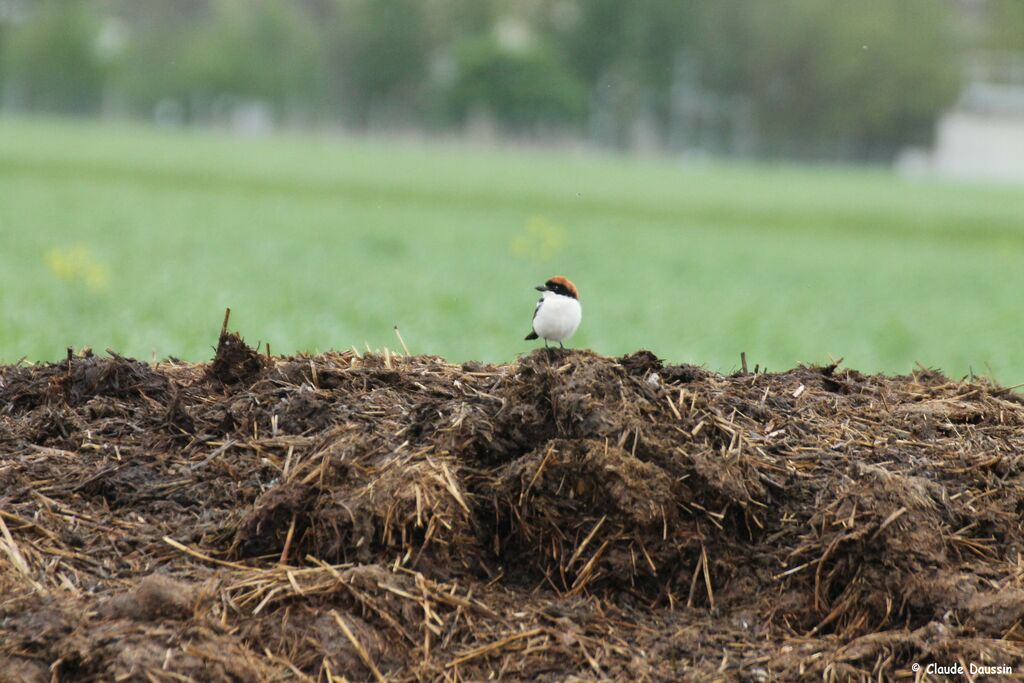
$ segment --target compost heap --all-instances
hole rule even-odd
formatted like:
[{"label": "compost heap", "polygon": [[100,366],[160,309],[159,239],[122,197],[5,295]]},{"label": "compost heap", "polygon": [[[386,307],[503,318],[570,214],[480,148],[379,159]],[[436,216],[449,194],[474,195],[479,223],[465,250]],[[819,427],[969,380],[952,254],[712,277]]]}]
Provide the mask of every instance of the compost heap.
[{"label": "compost heap", "polygon": [[509,365],[451,364],[439,358],[350,352],[285,358],[260,355],[227,333],[210,364],[145,363],[119,356],[74,355],[56,364],[4,366],[0,378],[0,681],[513,680],[840,680],[910,676],[913,663],[998,665],[1024,672],[1024,532],[1024,402],[1018,394],[981,380],[953,381],[926,369],[904,377],[869,376],[834,366],[721,376],[693,366],[665,366],[648,351],[611,359],[585,351],[537,351]]}]

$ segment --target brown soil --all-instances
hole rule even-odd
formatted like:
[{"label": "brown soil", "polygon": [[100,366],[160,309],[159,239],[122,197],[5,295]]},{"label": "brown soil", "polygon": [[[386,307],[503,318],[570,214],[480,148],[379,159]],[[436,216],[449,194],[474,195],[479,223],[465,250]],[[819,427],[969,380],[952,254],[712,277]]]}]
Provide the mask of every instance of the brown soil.
[{"label": "brown soil", "polygon": [[912,663],[1008,665],[1024,673],[1024,402],[1016,393],[981,381],[956,382],[928,370],[903,377],[867,376],[832,366],[726,377],[689,366],[666,366],[646,351],[615,359],[580,351],[532,354],[511,365],[450,364],[439,358],[330,353],[314,357],[265,358],[226,334],[212,364],[143,363],[118,356],[77,356],[57,364],[0,367],[0,681],[343,680],[828,680],[913,678]]}]

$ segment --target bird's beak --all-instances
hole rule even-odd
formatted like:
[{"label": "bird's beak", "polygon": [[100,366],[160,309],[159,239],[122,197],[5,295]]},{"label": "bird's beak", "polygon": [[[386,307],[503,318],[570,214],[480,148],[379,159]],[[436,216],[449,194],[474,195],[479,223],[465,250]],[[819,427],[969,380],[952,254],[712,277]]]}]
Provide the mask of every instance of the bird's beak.
[{"label": "bird's beak", "polygon": [[534,288],[538,291],[544,292],[542,291],[548,291],[548,289],[546,285],[539,285]]}]

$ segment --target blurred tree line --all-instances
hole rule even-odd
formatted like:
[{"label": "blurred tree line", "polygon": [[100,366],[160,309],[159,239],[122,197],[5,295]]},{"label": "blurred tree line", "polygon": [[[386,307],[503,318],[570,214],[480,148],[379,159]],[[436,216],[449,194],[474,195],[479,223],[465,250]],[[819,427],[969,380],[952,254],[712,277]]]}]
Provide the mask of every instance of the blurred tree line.
[{"label": "blurred tree line", "polygon": [[699,151],[711,154],[829,159],[886,159],[904,145],[928,142],[937,116],[960,92],[965,53],[983,48],[1018,50],[1024,47],[1023,0],[673,0],[174,0],[0,0],[0,105],[7,110],[141,117],[181,123],[230,123],[241,112],[271,125],[310,126],[339,124],[357,130],[489,131],[492,135],[580,137],[607,146]]}]

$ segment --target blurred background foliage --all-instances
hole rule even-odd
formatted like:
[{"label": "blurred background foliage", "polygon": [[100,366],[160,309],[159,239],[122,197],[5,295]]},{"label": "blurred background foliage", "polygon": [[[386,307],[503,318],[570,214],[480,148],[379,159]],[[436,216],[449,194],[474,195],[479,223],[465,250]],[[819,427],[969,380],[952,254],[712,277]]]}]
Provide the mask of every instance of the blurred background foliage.
[{"label": "blurred background foliage", "polygon": [[886,161],[907,145],[929,143],[937,116],[960,93],[964,59],[979,51],[1024,49],[1024,4],[1018,0],[723,0],[692,2],[673,0],[209,0],[0,0],[0,105],[5,110],[155,119],[163,123],[248,124],[279,127],[342,126],[351,130],[407,130],[582,139],[614,148],[684,150],[745,157]]},{"label": "blurred background foliage", "polygon": [[149,357],[207,358],[225,306],[249,340],[270,342],[277,353],[394,344],[397,323],[414,352],[439,353],[451,359],[506,360],[532,347],[523,341],[537,283],[558,272],[571,276],[585,293],[586,321],[571,344],[617,355],[644,346],[667,358],[729,370],[741,356],[775,369],[836,356],[863,370],[908,372],[917,360],[955,374],[988,373],[1010,383],[1024,382],[1020,293],[1024,287],[1024,203],[1012,182],[1024,182],[1024,0],[53,0],[0,0],[0,360],[61,358],[68,344]]}]

